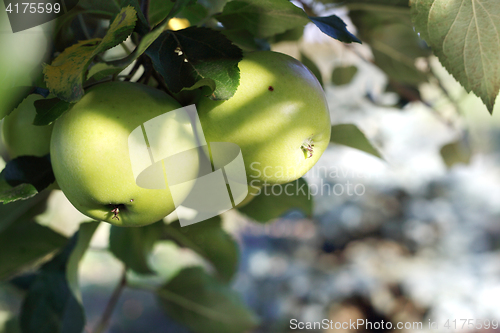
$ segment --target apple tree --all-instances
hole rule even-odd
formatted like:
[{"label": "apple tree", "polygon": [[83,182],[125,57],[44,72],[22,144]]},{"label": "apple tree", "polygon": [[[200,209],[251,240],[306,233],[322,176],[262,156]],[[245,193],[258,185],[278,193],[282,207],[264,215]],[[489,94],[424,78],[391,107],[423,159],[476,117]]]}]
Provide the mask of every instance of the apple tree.
[{"label": "apple tree", "polygon": [[[178,221],[162,219],[168,212],[148,206],[125,215],[127,208],[123,200],[133,203],[141,194],[131,187],[123,186],[117,166],[123,150],[116,140],[125,136],[97,137],[86,145],[82,143],[96,133],[112,129],[119,117],[129,130],[157,114],[168,104],[171,109],[196,103],[203,109],[214,110],[221,105],[232,105],[232,120],[222,126],[230,134],[255,120],[248,116],[253,108],[261,108],[269,102],[255,101],[240,107],[237,101],[249,94],[258,79],[244,80],[246,58],[261,51],[263,64],[272,61],[271,50],[280,42],[297,43],[303,38],[304,26],[314,26],[348,51],[384,72],[388,79],[386,89],[398,95],[398,108],[415,101],[427,103],[420,95],[420,85],[430,82],[447,94],[431,64],[431,59],[438,58],[442,65],[465,89],[479,97],[491,114],[500,88],[500,20],[500,2],[493,0],[480,2],[472,0],[303,0],[291,2],[287,0],[80,0],[75,7],[55,20],[46,61],[31,72],[31,85],[17,85],[16,72],[6,70],[12,60],[0,54],[0,79],[3,74],[10,86],[0,86],[0,114],[2,118],[3,156],[0,187],[0,279],[22,290],[21,304],[13,324],[24,333],[57,332],[70,333],[106,331],[115,305],[123,288],[138,288],[149,291],[157,297],[167,315],[193,332],[248,332],[259,326],[259,319],[230,286],[237,271],[240,252],[236,241],[224,226],[220,216],[182,228]],[[78,282],[79,262],[88,250],[95,231],[106,221],[111,223],[108,249],[125,267],[120,281],[96,327],[88,327]],[[321,86],[350,84],[358,69],[353,66],[337,66],[329,77],[303,51],[298,60],[285,60],[298,66],[307,66],[314,75],[315,88],[307,93],[314,107],[293,125],[299,128],[311,120],[327,134],[323,149],[329,144],[347,145],[383,159],[382,154],[355,124],[330,124],[327,108],[323,116],[315,116],[317,99],[324,98]],[[129,275],[156,276],[147,259],[157,241],[168,239],[192,251],[211,268],[187,267],[161,283],[130,282]],[[297,195],[263,195],[260,191],[235,209],[256,223],[270,223],[291,210],[300,210],[306,217],[312,217],[313,200],[303,192],[291,191]],[[94,219],[81,221],[77,232],[69,237],[37,222],[36,218],[46,211],[49,196],[62,189],[76,208]],[[98,162],[108,161],[109,169],[94,170],[94,174],[71,177],[71,172],[97,163],[93,156],[85,156],[86,150],[107,139],[112,146]],[[99,180],[91,199],[102,198],[108,218],[96,218],[94,201],[87,210],[79,207],[86,185],[104,174],[109,183]],[[443,147],[442,155],[448,165],[467,160],[468,145],[464,129],[463,139]],[[296,98],[306,89],[298,83],[280,92],[267,83],[265,88],[280,100],[276,108]],[[215,118],[201,117],[207,134],[218,140],[221,132]],[[85,118],[71,118],[81,109],[94,111],[81,136],[74,134]],[[280,119],[263,115],[258,120],[263,131],[271,132]],[[301,158],[311,158],[314,144],[300,140]],[[319,158],[296,174],[292,187],[308,187],[301,177]],[[347,17],[355,30],[349,28],[341,17],[339,8],[348,9]],[[124,198],[102,194],[115,187]],[[371,51],[369,57],[357,51],[359,43]],[[142,221],[129,228],[119,225],[124,221]],[[65,160],[60,153],[72,149],[76,153]],[[278,163],[293,164],[290,153]],[[253,129],[243,133],[244,139],[255,135]],[[159,199],[150,194],[145,201],[153,202]],[[6,8],[1,7],[0,19],[5,19]],[[287,82],[300,75],[296,72],[286,78]],[[257,68],[247,70],[262,76]],[[10,52],[2,46],[2,53]]]}]

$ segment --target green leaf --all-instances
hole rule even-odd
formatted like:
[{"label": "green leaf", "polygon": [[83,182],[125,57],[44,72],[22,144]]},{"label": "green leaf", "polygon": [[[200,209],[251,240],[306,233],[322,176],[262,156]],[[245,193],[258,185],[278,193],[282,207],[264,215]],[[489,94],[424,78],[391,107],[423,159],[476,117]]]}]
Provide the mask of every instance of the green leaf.
[{"label": "green leaf", "polygon": [[28,199],[0,205],[0,216],[2,217],[0,220],[0,233],[10,225],[10,224],[23,219],[30,219],[44,211],[46,207],[45,202],[49,194],[48,192],[43,192],[38,195],[34,197]]},{"label": "green leaf", "polygon": [[0,250],[3,254],[0,258],[0,280],[3,280],[34,264],[63,246],[68,241],[65,237],[59,234],[48,227],[42,226],[30,219],[22,219],[13,223],[0,233]]},{"label": "green leaf", "polygon": [[440,149],[440,153],[443,160],[448,168],[450,168],[456,164],[468,164],[470,161],[472,153],[470,146],[462,140],[459,140],[445,145]]},{"label": "green leaf", "polygon": [[46,227],[40,225],[34,222],[34,217],[45,210],[47,195],[41,194],[29,200],[20,201],[7,205],[0,205],[0,216],[2,216],[0,223],[0,253],[5,254],[0,257],[0,281],[9,278],[22,270],[38,262],[61,247],[66,243],[67,239],[63,236]]},{"label": "green leaf", "polygon": [[192,225],[181,227],[178,221],[173,222],[165,226],[164,233],[168,238],[172,239],[182,246],[190,248],[209,261],[215,268],[219,276],[223,281],[227,282],[231,280],[236,272],[238,267],[239,250],[238,246],[232,237],[222,229],[220,217],[217,216],[208,220]]},{"label": "green leaf", "polygon": [[382,157],[376,148],[374,148],[365,135],[356,125],[352,124],[340,124],[332,126],[330,142],[343,145],[357,149],[365,152],[375,156],[382,159]]},{"label": "green leaf", "polygon": [[500,88],[500,19],[500,2],[493,0],[488,1],[468,0],[410,0],[412,18],[416,29],[433,50],[443,65],[468,92],[473,91],[483,102],[491,114]]},{"label": "green leaf", "polygon": [[169,19],[175,17],[184,9],[188,6],[192,5],[196,3],[196,0],[175,0],[174,4],[172,8],[166,18],[167,19]]},{"label": "green leaf", "polygon": [[160,239],[163,226],[163,221],[158,222],[147,226],[141,227],[129,228],[114,226],[111,227],[109,244],[111,252],[129,268],[140,274],[152,274],[154,273],[149,266],[148,261],[148,256],[153,248],[155,242]]},{"label": "green leaf", "polygon": [[85,73],[92,59],[98,54],[117,45],[126,39],[134,29],[136,20],[137,19],[135,10],[130,6],[122,9],[120,13],[116,16],[104,38],[99,38],[80,42],[66,49],[53,61],[51,65],[45,65],[44,70],[45,80],[50,91],[59,98],[67,102],[76,102],[84,95],[83,84],[85,77]]},{"label": "green leaf", "polygon": [[87,10],[99,11],[100,12],[107,13],[109,17],[113,17],[120,12],[120,7],[115,0],[79,0],[77,6],[82,9]]},{"label": "green leaf", "polygon": [[63,249],[53,259],[42,266],[39,273],[31,285],[21,307],[20,321],[23,333],[82,333],[85,323],[85,316],[83,306],[74,292],[75,291],[79,294],[76,280],[78,264],[89,243],[98,223],[93,222],[81,224],[79,231],[74,235]]},{"label": "green leaf", "polygon": [[361,41],[347,30],[346,25],[342,19],[335,15],[333,15],[326,17],[308,17],[322,32],[331,37],[345,43],[353,43],[351,42],[361,43]]},{"label": "green leaf", "polygon": [[0,175],[0,203],[6,204],[14,202],[20,200],[25,200],[31,198],[37,194],[38,192],[34,186],[30,184],[26,184],[26,183],[15,186],[11,186],[6,182],[4,176],[3,171]]},{"label": "green leaf", "polygon": [[409,9],[408,0],[322,0],[328,2],[341,3],[339,4],[345,5],[351,10],[367,10],[374,11],[393,12],[398,13],[405,12]]},{"label": "green leaf", "polygon": [[196,333],[239,333],[248,332],[259,323],[255,316],[244,304],[237,293],[207,274],[199,267],[185,268],[171,280],[157,291],[159,297],[169,317],[183,324]]},{"label": "green leaf", "polygon": [[147,50],[152,43],[162,34],[168,25],[170,19],[187,6],[192,3],[193,0],[177,0],[174,5],[165,19],[156,26],[152,31],[145,35],[143,37],[134,51],[129,55],[125,58],[109,62],[110,65],[123,69],[130,65],[134,61]]},{"label": "green leaf", "polygon": [[352,20],[358,29],[359,36],[370,45],[374,56],[374,63],[392,80],[406,84],[417,85],[427,81],[427,73],[418,69],[415,65],[417,59],[423,57],[427,57],[431,55],[430,49],[422,42],[414,31],[410,21],[409,13],[401,14],[374,13],[370,11],[353,11],[350,14]]},{"label": "green leaf", "polygon": [[89,69],[88,75],[87,77],[88,79],[92,78],[96,80],[97,81],[101,80],[108,76],[117,74],[123,71],[123,68],[119,68],[109,64],[103,63],[97,63]]},{"label": "green leaf", "polygon": [[298,26],[296,27],[288,30],[282,33],[274,35],[266,39],[272,44],[288,41],[297,41],[303,36],[304,28],[303,26]]},{"label": "green leaf", "polygon": [[79,288],[78,279],[78,270],[79,264],[82,258],[89,246],[91,240],[96,230],[100,223],[98,222],[86,222],[80,224],[78,232],[78,238],[75,246],[72,251],[67,263],[66,270],[66,275],[70,289],[79,302],[82,303],[81,298],[81,293]]},{"label": "green leaf", "polygon": [[197,25],[205,19],[208,15],[208,11],[204,6],[199,3],[196,2],[184,8],[175,16],[179,18],[183,18],[187,19],[192,26]]},{"label": "green leaf", "polygon": [[269,51],[270,47],[269,43],[263,39],[256,39],[249,31],[242,29],[226,29],[221,31],[225,36],[244,51],[257,51],[264,50]]},{"label": "green leaf", "polygon": [[355,66],[350,65],[352,66],[343,66],[335,67],[332,73],[331,80],[334,85],[339,86],[348,84],[352,81],[358,70],[359,69]]},{"label": "green leaf", "polygon": [[173,1],[157,0],[150,0],[149,11],[149,19],[150,23],[154,26],[159,23],[166,19],[167,15],[169,14],[173,7],[175,2]]},{"label": "green leaf", "polygon": [[138,18],[137,23],[134,29],[134,31],[138,33],[139,35],[143,36],[149,32],[150,31],[150,27],[140,7],[138,0],[122,0],[120,6],[122,8],[129,6],[132,6],[136,12],[137,18]]},{"label": "green leaf", "polygon": [[39,274],[31,285],[21,307],[20,321],[23,333],[56,333],[69,332],[80,333],[83,329],[85,320],[82,306],[72,294],[66,279],[66,263],[72,250],[76,243],[76,237],[73,237],[65,248],[56,256],[42,267]]},{"label": "green leaf", "polygon": [[10,186],[15,187],[21,184],[25,183],[33,185],[38,192],[44,189],[54,182],[55,180],[50,161],[50,156],[47,155],[42,157],[32,156],[20,156],[8,162],[3,171],[1,172],[0,177],[4,179]]},{"label": "green leaf", "polygon": [[212,99],[228,99],[234,95],[239,84],[239,74],[238,63],[242,58],[242,51],[230,42],[222,33],[206,28],[192,27],[177,31],[165,31],[160,38],[155,41],[145,53],[152,59],[154,68],[162,75],[169,89],[176,94],[184,88],[191,89],[204,85],[214,88],[212,95]]},{"label": "green leaf", "polygon": [[51,99],[43,99],[35,101],[34,104],[37,114],[34,120],[33,125],[42,126],[48,125],[55,121],[55,120],[71,107],[72,104],[62,100],[58,98],[53,98]]},{"label": "green leaf", "polygon": [[273,220],[292,210],[300,210],[308,216],[312,216],[313,205],[309,190],[308,184],[302,177],[292,182],[285,184],[273,185],[265,186],[255,193],[255,198],[246,205],[237,210],[250,217],[256,221],[265,223]]},{"label": "green leaf", "polygon": [[322,75],[320,70],[315,63],[302,52],[300,52],[300,60],[315,76],[318,80],[321,85],[322,86],[323,86],[323,82]]},{"label": "green leaf", "polygon": [[307,15],[299,8],[287,0],[276,0],[272,1],[264,0],[233,0],[226,4],[221,14],[214,16],[228,29],[245,29],[258,38],[266,38],[281,33],[299,26],[302,27],[309,22]]}]

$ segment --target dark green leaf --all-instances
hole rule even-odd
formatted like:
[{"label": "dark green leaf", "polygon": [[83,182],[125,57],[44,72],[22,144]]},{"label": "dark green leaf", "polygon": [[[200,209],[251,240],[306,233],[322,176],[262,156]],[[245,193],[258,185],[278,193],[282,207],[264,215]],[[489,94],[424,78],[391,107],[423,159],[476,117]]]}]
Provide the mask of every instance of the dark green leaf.
[{"label": "dark green leaf", "polygon": [[77,7],[87,10],[97,11],[102,12],[108,13],[108,17],[113,17],[119,13],[121,8],[115,0],[79,0]]},{"label": "dark green leaf", "polygon": [[351,42],[361,43],[361,41],[347,30],[346,25],[337,15],[332,15],[327,17],[309,17],[312,22],[324,33],[329,36],[345,43],[353,43]]},{"label": "dark green leaf", "polygon": [[5,255],[0,256],[0,281],[15,274],[31,265],[36,263],[65,244],[66,238],[48,228],[35,223],[33,220],[35,216],[43,212],[46,208],[46,200],[49,193],[42,193],[31,199],[16,202],[6,205],[0,205],[0,249],[0,253],[4,253]]},{"label": "dark green leaf", "polygon": [[67,283],[64,272],[60,270],[48,270],[41,273],[30,288],[22,306],[20,318],[21,328],[23,333],[81,333],[84,327],[85,322],[85,318],[82,306],[72,294]]},{"label": "dark green leaf", "polygon": [[166,19],[167,15],[169,14],[173,7],[175,2],[173,1],[159,0],[150,0],[149,11],[149,20],[152,26],[154,26],[159,23]]},{"label": "dark green leaf", "polygon": [[356,125],[352,124],[341,124],[332,126],[330,142],[343,145],[357,149],[365,152],[380,158],[382,157],[376,148],[374,148],[365,135]]},{"label": "dark green leaf", "polygon": [[356,66],[342,66],[338,67],[335,67],[332,73],[331,80],[334,85],[339,86],[349,84],[357,73],[358,69]]},{"label": "dark green leaf", "polygon": [[120,6],[120,7],[124,8],[130,5],[131,6],[135,9],[137,16],[138,19],[136,25],[134,29],[135,32],[142,36],[146,34],[150,31],[150,28],[148,23],[144,15],[141,10],[138,0],[122,0]]},{"label": "dark green leaf", "polygon": [[42,226],[32,220],[26,219],[13,223],[0,233],[0,253],[4,253],[0,257],[0,279],[2,280],[35,263],[64,245],[68,241],[65,237],[55,232],[48,227]]},{"label": "dark green leaf", "polygon": [[45,202],[49,194],[48,192],[43,192],[38,195],[34,197],[25,200],[21,200],[7,204],[0,204],[0,233],[10,225],[10,224],[23,219],[32,219],[36,215],[40,214],[44,211],[46,207]]},{"label": "dark green leaf", "polygon": [[300,54],[300,60],[315,76],[318,80],[321,85],[322,86],[323,86],[323,82],[322,75],[320,70],[315,63],[302,52]]},{"label": "dark green leaf", "polygon": [[264,50],[269,51],[270,47],[269,43],[263,39],[258,39],[253,36],[249,31],[242,29],[228,29],[220,31],[236,45],[245,51],[257,51]]},{"label": "dark green leaf", "polygon": [[197,0],[175,0],[175,2],[172,8],[169,13],[168,12],[167,19],[169,19],[175,17],[184,9],[188,6],[192,5],[197,2],[195,1]]},{"label": "dark green leaf", "polygon": [[177,221],[165,226],[164,233],[167,237],[174,240],[182,246],[187,247],[193,250],[209,261],[215,267],[218,274],[223,281],[230,281],[236,272],[238,267],[239,248],[233,238],[222,229],[220,217],[217,216],[208,220],[192,225],[181,227],[179,222]]},{"label": "dark green leaf", "polygon": [[307,15],[299,8],[287,0],[276,0],[272,1],[264,0],[235,0],[227,3],[224,8],[222,14],[215,16],[227,29],[245,29],[258,38],[267,38],[297,27],[302,27],[309,22]]},{"label": "dark green leaf", "polygon": [[212,94],[213,99],[228,99],[234,95],[239,84],[239,74],[238,63],[242,58],[242,51],[230,42],[222,33],[206,28],[191,27],[177,31],[166,31],[154,42],[146,52],[153,62],[153,66],[163,77],[168,87],[172,92],[177,93],[186,88],[194,88],[205,85],[215,89]]},{"label": "dark green leaf", "polygon": [[237,293],[207,274],[199,267],[190,267],[183,270],[165,285],[158,290],[158,295],[169,317],[189,327],[194,333],[239,333],[248,332],[258,324],[256,317],[244,304]]},{"label": "dark green leaf", "polygon": [[472,153],[470,146],[463,140],[459,140],[445,145],[441,148],[440,153],[443,160],[448,168],[450,168],[456,164],[468,164],[470,161]]},{"label": "dark green leaf", "polygon": [[163,221],[158,222],[147,226],[141,227],[129,228],[114,226],[111,227],[109,244],[111,252],[129,268],[140,274],[150,274],[154,273],[149,266],[148,261],[148,256],[153,248],[155,242],[160,239],[163,226]]},{"label": "dark green leaf", "polygon": [[128,66],[148,49],[148,48],[164,31],[168,25],[169,19],[178,12],[184,8],[192,2],[192,0],[177,0],[172,8],[166,18],[157,25],[156,25],[152,31],[143,36],[135,50],[129,55],[125,58],[109,62],[109,64],[117,68],[125,68]]},{"label": "dark green leaf", "polygon": [[288,41],[297,41],[303,36],[304,28],[303,26],[300,26],[293,28],[281,33],[268,38],[268,41],[273,44],[276,43]]},{"label": "dark green leaf", "polygon": [[74,235],[63,249],[50,261],[43,265],[37,277],[30,287],[21,307],[20,323],[23,333],[82,333],[85,323],[84,309],[77,296],[73,292],[76,282],[76,272],[79,262],[89,243],[98,223],[92,222],[82,224],[79,231]]},{"label": "dark green leaf", "polygon": [[91,79],[92,78],[97,81],[101,80],[108,76],[117,74],[123,71],[124,68],[120,68],[104,63],[97,63],[89,69],[87,79]]},{"label": "dark green leaf", "polygon": [[292,182],[285,184],[265,186],[255,193],[255,198],[246,205],[237,210],[259,222],[268,222],[277,218],[292,210],[300,210],[308,216],[312,216],[312,200],[307,183],[302,177]]},{"label": "dark green leaf", "polygon": [[51,99],[41,99],[34,102],[37,114],[35,117],[33,124],[39,126],[43,126],[51,124],[53,122],[66,111],[69,109],[72,104],[62,100],[58,98],[53,98]]},{"label": "dark green leaf", "polygon": [[33,92],[33,94],[37,94],[45,98],[47,98],[48,97],[50,93],[48,89],[39,87],[34,87]]},{"label": "dark green leaf", "polygon": [[368,10],[391,11],[391,10],[395,12],[403,10],[408,11],[409,7],[409,0],[321,0],[322,2],[331,3],[339,3],[346,6],[352,10],[360,10],[358,9]]},{"label": "dark green leaf", "polygon": [[371,11],[354,11],[350,13],[351,19],[358,29],[359,36],[370,45],[374,58],[374,63],[393,80],[404,84],[417,85],[423,82],[427,81],[427,73],[420,70],[415,66],[416,60],[419,58],[431,56],[430,50],[414,31],[410,19],[409,12],[402,14],[375,13]]},{"label": "dark green leaf", "polygon": [[24,183],[33,185],[38,192],[44,189],[54,182],[55,180],[50,161],[50,156],[47,155],[42,157],[32,156],[20,156],[8,162],[3,171],[2,174],[5,180],[10,186],[14,187]]},{"label": "dark green leaf", "polygon": [[[10,280],[9,279],[9,283],[13,285],[17,288],[23,291],[28,291],[29,289],[35,281],[38,275],[38,273],[34,272],[36,273],[27,273],[23,275],[16,276]],[[66,239],[63,244],[63,245],[66,243],[67,239]]]},{"label": "dark green leaf", "polygon": [[188,6],[182,9],[176,16],[176,17],[183,18],[187,19],[190,23],[193,26],[197,25],[207,17],[208,13],[207,9],[202,5],[199,3],[195,3],[193,4]]}]

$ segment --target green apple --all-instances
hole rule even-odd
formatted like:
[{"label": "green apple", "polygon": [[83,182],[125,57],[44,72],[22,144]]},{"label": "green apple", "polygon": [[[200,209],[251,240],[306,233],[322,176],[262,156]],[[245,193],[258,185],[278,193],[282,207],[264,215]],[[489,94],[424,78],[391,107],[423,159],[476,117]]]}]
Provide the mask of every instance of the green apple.
[{"label": "green apple", "polygon": [[5,3],[0,0],[0,100],[0,120],[10,113],[16,105],[28,93],[24,86],[32,86],[32,80],[30,75],[44,60],[44,56],[49,45],[48,36],[48,32],[51,24],[46,24],[13,34],[5,8]]},{"label": "green apple", "polygon": [[317,162],[329,143],[331,129],[329,112],[323,89],[313,74],[299,61],[287,55],[269,51],[261,51],[247,54],[239,64],[240,74],[240,84],[234,96],[226,101],[215,101],[204,97],[196,104],[207,142],[233,142],[241,148],[249,183],[255,180],[262,183],[275,184],[287,183],[302,176]]},{"label": "green apple", "polygon": [[[142,226],[158,221],[173,211],[175,207],[168,185],[165,189],[154,189],[144,188],[137,185],[129,152],[129,137],[133,130],[142,126],[145,122],[165,113],[182,107],[174,99],[161,91],[141,84],[125,82],[111,82],[97,85],[89,89],[82,99],[56,121],[51,140],[51,160],[56,179],[61,189],[73,205],[82,213],[92,218],[122,226]],[[194,139],[191,125],[187,124],[184,132],[160,125],[160,132],[158,137],[165,138],[172,148]],[[197,169],[184,170],[189,175],[182,175],[192,179],[196,178]],[[159,181],[165,185],[165,179]]]},{"label": "green apple", "polygon": [[3,119],[2,124],[2,139],[7,151],[12,159],[24,155],[44,156],[50,153],[50,141],[53,125],[41,126],[32,125],[36,115],[36,110],[34,104],[35,100],[44,99],[39,95],[29,95],[13,112]]}]

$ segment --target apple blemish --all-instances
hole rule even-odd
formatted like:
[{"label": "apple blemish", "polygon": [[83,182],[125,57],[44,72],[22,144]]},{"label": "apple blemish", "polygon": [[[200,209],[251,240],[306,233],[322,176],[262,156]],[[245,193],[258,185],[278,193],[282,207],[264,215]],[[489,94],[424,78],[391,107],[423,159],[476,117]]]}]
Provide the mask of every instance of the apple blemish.
[{"label": "apple blemish", "polygon": [[268,90],[272,92],[273,90],[274,92],[274,89],[271,85],[270,87],[269,85]]}]

